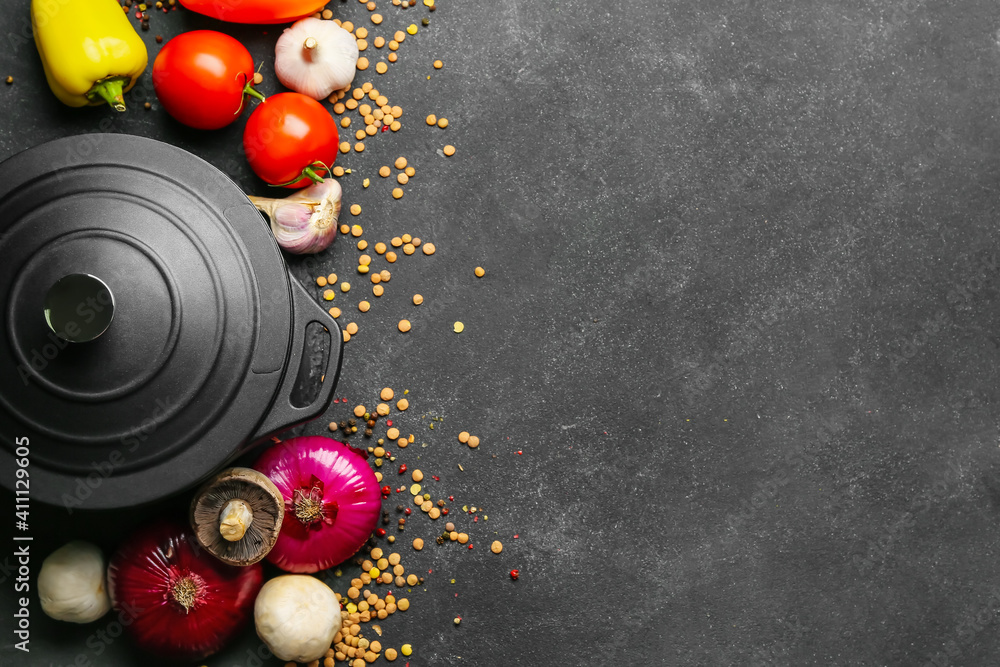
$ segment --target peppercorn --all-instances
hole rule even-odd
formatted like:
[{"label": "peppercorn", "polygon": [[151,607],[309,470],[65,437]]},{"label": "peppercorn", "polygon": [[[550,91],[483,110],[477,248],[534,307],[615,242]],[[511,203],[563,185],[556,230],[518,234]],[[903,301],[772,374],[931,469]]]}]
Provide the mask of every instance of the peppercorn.
[{"label": "peppercorn", "polygon": [[410,515],[412,513],[412,509],[410,507],[406,507],[404,511],[406,515]]},{"label": "peppercorn", "polygon": [[378,537],[383,537],[386,535],[387,531],[383,528],[378,528],[376,532],[380,536]]},{"label": "peppercorn", "polygon": [[15,81],[14,80],[13,76],[8,75],[5,80],[8,85],[13,83]]},{"label": "peppercorn", "polygon": [[366,423],[369,428],[373,428],[376,424],[376,420],[374,419],[369,419]]},{"label": "peppercorn", "polygon": [[445,540],[444,537],[440,536],[438,536],[435,541],[439,545],[443,545]]},{"label": "peppercorn", "polygon": [[425,17],[425,18],[422,19],[422,25],[426,27],[427,25],[428,27],[430,22],[429,19]]},{"label": "peppercorn", "polygon": [[437,502],[437,506],[439,507],[443,507],[445,506],[445,502],[443,499],[439,499]]},{"label": "peppercorn", "polygon": [[449,509],[447,508],[443,508],[441,511],[442,515],[446,515],[449,513]]},{"label": "peppercorn", "polygon": [[364,432],[364,436],[370,438],[373,434],[373,430],[370,428],[366,428]]},{"label": "peppercorn", "polygon": [[398,474],[404,474],[407,470],[407,465],[405,464],[401,464],[398,470]]},{"label": "peppercorn", "polygon": [[356,419],[352,418],[348,419],[348,424],[353,427],[356,426],[357,422]]},{"label": "peppercorn", "polygon": [[382,494],[387,496],[391,494],[391,487],[388,485],[384,485],[381,489]]},{"label": "peppercorn", "polygon": [[381,520],[383,525],[389,525],[390,522],[388,517],[382,517],[382,519]]},{"label": "peppercorn", "polygon": [[157,43],[161,43],[163,42],[163,38],[162,35],[157,35],[156,38],[155,37]]},{"label": "peppercorn", "polygon": [[401,512],[405,509],[403,505],[397,505],[396,510],[397,512]]},{"label": "peppercorn", "polygon": [[519,577],[519,570],[517,569],[512,569],[510,572],[510,576],[512,580],[517,581]]},{"label": "peppercorn", "polygon": [[358,429],[358,427],[356,426],[352,426],[351,429],[351,433],[357,433]]},{"label": "peppercorn", "polygon": [[424,582],[424,578],[422,577],[418,577],[418,582],[419,584],[423,584]]}]

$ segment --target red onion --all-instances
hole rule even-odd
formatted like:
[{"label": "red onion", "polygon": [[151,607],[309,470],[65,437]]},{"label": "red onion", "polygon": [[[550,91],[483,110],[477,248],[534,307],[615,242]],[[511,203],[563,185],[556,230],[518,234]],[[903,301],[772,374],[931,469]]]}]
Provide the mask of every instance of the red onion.
[{"label": "red onion", "polygon": [[162,521],[142,529],[121,546],[110,562],[108,570],[109,591],[115,608],[131,618],[128,629],[140,647],[165,657],[179,659],[201,659],[218,651],[244,627],[252,612],[254,600],[262,585],[263,573],[260,563],[244,567],[225,565],[201,547],[185,525],[171,521]]},{"label": "red onion", "polygon": [[353,555],[365,542],[377,523],[381,508],[381,492],[376,477],[362,454],[342,443],[322,436],[303,436],[289,439],[265,451],[254,467],[272,480],[285,499],[285,514],[278,540],[266,558],[284,570],[297,573],[311,573],[337,565]]}]

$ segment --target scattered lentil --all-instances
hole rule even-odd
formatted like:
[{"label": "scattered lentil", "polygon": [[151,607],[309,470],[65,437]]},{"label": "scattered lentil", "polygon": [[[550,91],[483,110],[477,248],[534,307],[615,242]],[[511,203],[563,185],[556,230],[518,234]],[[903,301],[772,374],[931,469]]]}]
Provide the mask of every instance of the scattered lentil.
[{"label": "scattered lentil", "polygon": [[470,435],[467,431],[463,431],[458,435],[458,439],[460,443],[464,444],[469,443]]},{"label": "scattered lentil", "polygon": [[342,282],[340,286],[341,291],[345,293],[346,293],[350,291],[350,284],[347,282]]},{"label": "scattered lentil", "polygon": [[378,25],[382,23],[383,19],[382,15],[377,13],[371,15],[371,20],[373,24]]},{"label": "scattered lentil", "polygon": [[415,294],[412,299],[413,304],[415,305],[419,305],[423,303],[423,299],[422,295],[418,294]]},{"label": "scattered lentil", "polygon": [[[404,185],[408,183],[409,178],[405,173],[401,173],[397,175],[397,182],[402,185]],[[409,254],[411,253],[406,253]]]},{"label": "scattered lentil", "polygon": [[443,62],[440,60],[435,60],[432,66],[436,69],[441,69],[443,66]]},{"label": "scattered lentil", "polygon": [[336,307],[334,307],[329,309],[329,313],[334,319],[339,318],[341,314],[341,310]]},{"label": "scattered lentil", "polygon": [[404,193],[402,189],[397,187],[398,188],[394,188],[392,192],[392,196],[396,199],[398,199],[402,198]]},{"label": "scattered lentil", "polygon": [[[361,206],[357,204],[353,204],[350,208],[351,214],[355,216],[360,215],[361,211],[362,211]],[[358,233],[353,235],[358,236]]]},{"label": "scattered lentil", "polygon": [[[357,69],[363,71],[367,69],[369,65],[369,62],[367,58],[362,56],[358,60],[356,65]],[[360,98],[355,97],[359,100]]]},{"label": "scattered lentil", "polygon": [[333,168],[333,175],[336,177],[340,177],[344,175],[345,171],[342,167],[338,165]]},{"label": "scattered lentil", "polygon": [[422,252],[426,255],[432,255],[435,253],[436,249],[435,245],[432,243],[425,243],[422,247]]},{"label": "scattered lentil", "polygon": [[498,554],[502,552],[503,546],[499,540],[495,540],[491,545],[491,550],[494,554]]},{"label": "scattered lentil", "polygon": [[398,327],[399,331],[405,333],[410,331],[411,327],[411,323],[407,320],[403,319],[398,323]]},{"label": "scattered lentil", "polygon": [[358,306],[359,311],[362,312],[368,312],[370,309],[370,303],[367,301],[361,301]]},{"label": "scattered lentil", "polygon": [[470,436],[468,443],[469,448],[476,448],[479,446],[480,442],[479,438],[476,436]]},{"label": "scattered lentil", "polygon": [[319,287],[325,287],[327,284],[327,280],[325,276],[321,276],[316,278],[316,282]]},{"label": "scattered lentil", "polygon": [[446,145],[443,149],[444,154],[449,157],[455,154],[456,150],[454,146],[450,145]]},{"label": "scattered lentil", "polygon": [[400,411],[404,411],[408,409],[409,405],[408,400],[402,397],[397,403],[397,409]]},{"label": "scattered lentil", "polygon": [[333,300],[335,297],[335,293],[332,289],[328,289],[323,292],[323,296],[324,300],[329,301]]},{"label": "scattered lentil", "polygon": [[453,329],[455,333],[462,333],[464,330],[464,323],[458,321],[454,323],[454,325]]},{"label": "scattered lentil", "polygon": [[474,272],[476,276],[481,278],[485,275],[485,271],[482,267],[478,266],[477,266],[474,271]]},{"label": "scattered lentil", "polygon": [[437,121],[437,117],[433,114],[426,116],[426,124],[430,126],[431,126],[435,125]]},{"label": "scattered lentil", "polygon": [[378,74],[382,74],[386,73],[388,68],[386,63],[382,62],[378,62],[376,65],[376,71]]},{"label": "scattered lentil", "polygon": [[373,288],[373,293],[376,297],[380,297],[382,296],[384,292],[384,288],[380,285],[375,285]]},{"label": "scattered lentil", "polygon": [[[414,538],[412,545],[415,550],[419,551],[423,549],[424,543],[421,538]],[[402,604],[404,600],[400,600],[397,606],[401,609],[405,611]]]}]

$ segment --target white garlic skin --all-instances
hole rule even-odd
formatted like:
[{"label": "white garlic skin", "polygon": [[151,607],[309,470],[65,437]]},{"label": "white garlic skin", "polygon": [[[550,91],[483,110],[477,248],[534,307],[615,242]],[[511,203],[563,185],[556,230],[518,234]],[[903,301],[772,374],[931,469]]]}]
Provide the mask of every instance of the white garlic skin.
[{"label": "white garlic skin", "polygon": [[308,575],[282,575],[268,581],[261,589],[255,601],[254,615],[257,634],[279,660],[307,663],[324,657],[341,625],[341,607],[332,590],[320,580]]},{"label": "white garlic skin", "polygon": [[335,179],[328,178],[319,183],[315,183],[281,200],[250,197],[258,208],[268,214],[272,231],[280,247],[294,254],[314,254],[326,249],[335,238],[342,204],[342,188]]},{"label": "white garlic skin", "polygon": [[37,584],[42,609],[50,618],[75,623],[87,623],[100,619],[110,610],[111,604],[106,581],[106,562],[100,549],[91,543],[83,541],[72,541],[52,553],[43,561]]},{"label": "white garlic skin", "polygon": [[[286,28],[278,39],[275,48],[275,73],[280,82],[290,89],[318,100],[326,98],[336,90],[340,90],[351,84],[355,75],[359,52],[356,38],[332,21],[318,19],[310,17],[301,20]],[[315,42],[315,48],[306,48],[306,42],[312,38]]]}]

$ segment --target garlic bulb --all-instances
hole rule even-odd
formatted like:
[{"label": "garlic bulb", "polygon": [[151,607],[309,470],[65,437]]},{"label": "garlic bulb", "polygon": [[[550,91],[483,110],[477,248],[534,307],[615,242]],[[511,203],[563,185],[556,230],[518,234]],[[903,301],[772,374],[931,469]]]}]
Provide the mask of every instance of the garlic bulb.
[{"label": "garlic bulb", "polygon": [[336,634],[341,627],[341,607],[333,591],[320,580],[308,575],[282,575],[268,581],[261,589],[255,601],[254,615],[257,634],[279,660],[305,663],[322,659],[331,645]]},{"label": "garlic bulb", "polygon": [[296,254],[314,254],[326,249],[334,239],[340,214],[342,189],[336,180],[328,178],[294,193],[285,199],[275,199],[249,196],[250,201],[261,211],[269,216],[272,231],[279,245],[289,252]]},{"label": "garlic bulb", "polygon": [[286,28],[278,39],[275,48],[275,72],[280,82],[290,89],[318,100],[326,98],[333,92],[349,86],[353,80],[359,55],[358,45],[355,37],[332,21],[309,17],[301,20]]},{"label": "garlic bulb", "polygon": [[52,553],[43,561],[38,578],[38,589],[42,609],[50,618],[77,623],[88,623],[99,619],[109,611],[111,604],[107,588],[105,560],[99,548],[90,543],[82,541],[72,541]]}]

